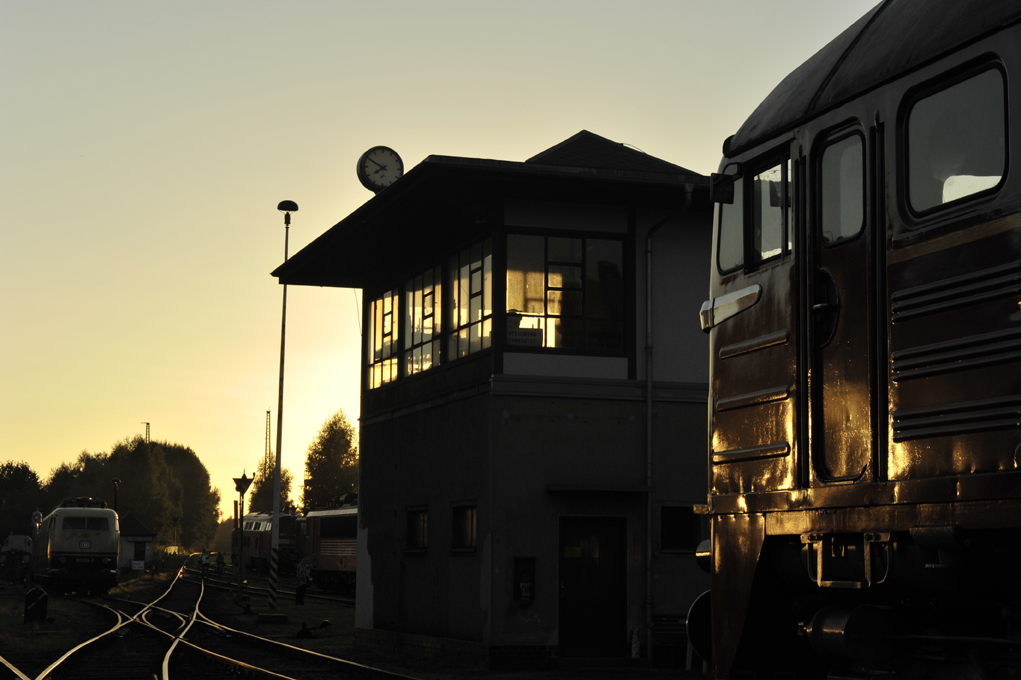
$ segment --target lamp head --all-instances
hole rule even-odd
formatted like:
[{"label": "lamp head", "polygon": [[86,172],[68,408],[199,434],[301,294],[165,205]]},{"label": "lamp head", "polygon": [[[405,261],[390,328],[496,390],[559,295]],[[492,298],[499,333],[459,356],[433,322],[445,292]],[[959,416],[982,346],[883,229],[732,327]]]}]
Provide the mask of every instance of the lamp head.
[{"label": "lamp head", "polygon": [[284,200],[279,203],[277,209],[281,212],[297,212],[299,208],[297,204],[293,201],[288,200]]}]

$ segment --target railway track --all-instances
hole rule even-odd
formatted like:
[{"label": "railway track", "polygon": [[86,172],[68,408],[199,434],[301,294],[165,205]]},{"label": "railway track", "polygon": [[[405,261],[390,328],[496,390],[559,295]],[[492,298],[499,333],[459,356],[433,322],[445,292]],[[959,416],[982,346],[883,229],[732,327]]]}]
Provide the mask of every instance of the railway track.
[{"label": "railway track", "polygon": [[[97,678],[113,680],[158,678],[162,680],[247,677],[304,680],[334,679],[415,680],[408,676],[370,667],[231,628],[208,618],[201,610],[203,597],[208,595],[208,583],[186,576],[186,570],[181,569],[165,592],[150,602],[115,600],[95,604],[98,615],[108,617],[110,627],[103,633],[69,650],[43,670],[34,680],[79,680]],[[33,679],[0,657],[0,676],[29,680]]]},{"label": "railway track", "polygon": [[[354,598],[346,597],[339,597],[307,591],[305,595],[305,600],[329,603],[343,607],[352,608],[356,605]],[[211,570],[205,581],[207,587],[211,587],[230,590],[236,589],[236,581],[228,571],[222,577],[214,575],[214,570]],[[247,591],[250,595],[266,595],[269,591],[269,580],[260,577],[256,578],[250,578],[246,577]],[[277,594],[279,598],[293,598],[295,594],[294,587],[295,587],[294,578],[288,579],[281,578],[278,582]],[[188,579],[201,580],[201,569],[185,567],[184,570]],[[265,586],[259,585],[253,583],[265,584]]]}]

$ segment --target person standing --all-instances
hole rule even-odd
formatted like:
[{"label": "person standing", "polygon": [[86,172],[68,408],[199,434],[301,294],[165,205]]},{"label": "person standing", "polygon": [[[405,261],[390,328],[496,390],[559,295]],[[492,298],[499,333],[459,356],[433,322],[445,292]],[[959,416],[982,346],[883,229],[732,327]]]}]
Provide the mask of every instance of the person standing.
[{"label": "person standing", "polygon": [[208,571],[210,560],[210,555],[208,550],[204,549],[200,557],[201,571],[202,579],[205,580],[208,575]]},{"label": "person standing", "polygon": [[311,579],[311,564],[307,558],[303,558],[299,563],[296,570],[296,580],[297,582],[295,594],[295,605],[304,605],[304,600],[305,592]]}]

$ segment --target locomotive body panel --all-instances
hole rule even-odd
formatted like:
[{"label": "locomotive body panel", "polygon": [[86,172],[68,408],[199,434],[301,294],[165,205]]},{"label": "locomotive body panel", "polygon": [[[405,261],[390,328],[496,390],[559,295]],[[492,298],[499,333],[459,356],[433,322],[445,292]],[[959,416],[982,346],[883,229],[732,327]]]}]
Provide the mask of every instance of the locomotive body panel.
[{"label": "locomotive body panel", "polygon": [[[721,679],[750,671],[822,678],[831,673],[922,675],[936,668],[948,678],[1001,669],[1017,674],[1021,607],[1021,372],[1021,175],[1014,166],[1021,149],[1021,9],[1008,2],[943,3],[937,11],[903,0],[887,0],[784,81],[724,148],[726,155],[713,181],[718,203],[709,299],[701,313],[711,344],[710,465],[706,513],[711,515],[712,653],[715,675]],[[913,35],[930,22],[934,39],[908,46],[879,36]],[[867,644],[852,643],[862,630]]]}]

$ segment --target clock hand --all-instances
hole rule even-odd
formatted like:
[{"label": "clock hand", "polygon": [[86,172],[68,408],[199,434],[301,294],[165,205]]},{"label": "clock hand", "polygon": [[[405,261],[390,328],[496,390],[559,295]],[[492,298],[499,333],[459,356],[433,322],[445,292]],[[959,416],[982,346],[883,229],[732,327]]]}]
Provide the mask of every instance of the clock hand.
[{"label": "clock hand", "polygon": [[376,165],[381,169],[385,170],[385,166],[374,160],[374,159],[370,157],[366,159],[368,160]]}]

